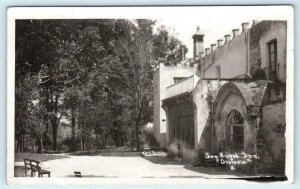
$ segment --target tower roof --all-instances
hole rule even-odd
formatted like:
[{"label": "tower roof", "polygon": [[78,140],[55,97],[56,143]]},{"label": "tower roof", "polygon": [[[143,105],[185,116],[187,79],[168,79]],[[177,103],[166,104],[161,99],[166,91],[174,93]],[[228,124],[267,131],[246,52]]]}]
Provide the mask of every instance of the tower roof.
[{"label": "tower roof", "polygon": [[197,38],[205,36],[204,35],[204,34],[200,32],[200,28],[198,25],[197,28],[196,32],[193,36],[193,38]]}]

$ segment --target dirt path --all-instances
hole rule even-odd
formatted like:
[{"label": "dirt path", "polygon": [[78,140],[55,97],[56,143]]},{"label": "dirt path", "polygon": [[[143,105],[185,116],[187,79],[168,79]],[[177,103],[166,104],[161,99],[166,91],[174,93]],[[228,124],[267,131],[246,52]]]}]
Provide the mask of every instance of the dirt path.
[{"label": "dirt path", "polygon": [[184,164],[180,163],[176,163],[156,162],[150,161],[141,157],[134,157],[102,156],[69,156],[70,158],[52,160],[44,162],[42,166],[47,168],[47,169],[51,170],[51,177],[74,177],[74,171],[80,171],[84,177],[150,177],[176,177],[180,176],[185,177],[203,177],[204,174],[186,169]]}]

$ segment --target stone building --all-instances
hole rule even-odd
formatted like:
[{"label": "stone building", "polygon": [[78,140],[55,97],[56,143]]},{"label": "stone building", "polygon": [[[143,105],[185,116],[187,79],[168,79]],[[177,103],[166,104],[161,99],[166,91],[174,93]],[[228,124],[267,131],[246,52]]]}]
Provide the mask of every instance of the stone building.
[{"label": "stone building", "polygon": [[[194,58],[198,65],[194,75],[183,81],[170,86],[166,90],[167,96],[163,100],[162,106],[166,113],[166,139],[169,156],[179,157],[186,161],[192,162],[207,152],[212,153],[226,153],[230,154],[241,153],[254,154],[258,156],[262,172],[275,172],[284,173],[285,163],[285,116],[286,60],[287,26],[286,21],[253,21],[251,29],[249,23],[243,23],[241,29],[234,29],[231,35],[225,35],[225,40],[221,39],[210,47],[194,54]],[[203,35],[201,39],[193,43],[203,43]],[[185,85],[194,86],[185,91]],[[174,88],[181,88],[177,92]]]}]

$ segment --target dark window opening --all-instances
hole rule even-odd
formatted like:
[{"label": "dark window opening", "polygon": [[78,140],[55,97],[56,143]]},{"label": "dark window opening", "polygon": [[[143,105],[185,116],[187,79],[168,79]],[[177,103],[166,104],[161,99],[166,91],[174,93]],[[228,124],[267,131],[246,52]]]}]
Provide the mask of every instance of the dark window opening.
[{"label": "dark window opening", "polygon": [[219,79],[221,78],[221,70],[220,66],[217,66],[216,69],[216,78]]},{"label": "dark window opening", "polygon": [[173,80],[174,84],[175,84],[182,81],[183,80],[187,78],[185,77],[173,77]]},{"label": "dark window opening", "polygon": [[226,151],[230,153],[239,153],[243,151],[244,151],[244,119],[241,114],[241,113],[235,110],[232,110],[228,115],[226,122],[226,130],[227,134],[226,145]]},{"label": "dark window opening", "polygon": [[275,81],[277,78],[277,41],[275,40],[273,40],[268,43],[268,49],[269,65],[269,80],[271,80]]}]

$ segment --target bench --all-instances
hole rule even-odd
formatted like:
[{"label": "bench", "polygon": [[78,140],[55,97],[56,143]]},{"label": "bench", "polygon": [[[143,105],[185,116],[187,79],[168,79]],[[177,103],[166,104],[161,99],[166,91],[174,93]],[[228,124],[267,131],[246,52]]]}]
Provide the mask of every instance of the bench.
[{"label": "bench", "polygon": [[81,172],[78,171],[74,171],[75,178],[76,177],[82,177],[82,176]]},{"label": "bench", "polygon": [[31,173],[31,177],[33,177],[37,171],[38,174],[38,177],[43,177],[43,175],[48,175],[49,178],[50,176],[50,171],[45,170],[40,167],[41,162],[36,160],[26,159],[24,159],[25,171],[25,178],[27,175],[27,170],[29,170],[30,168]]}]

